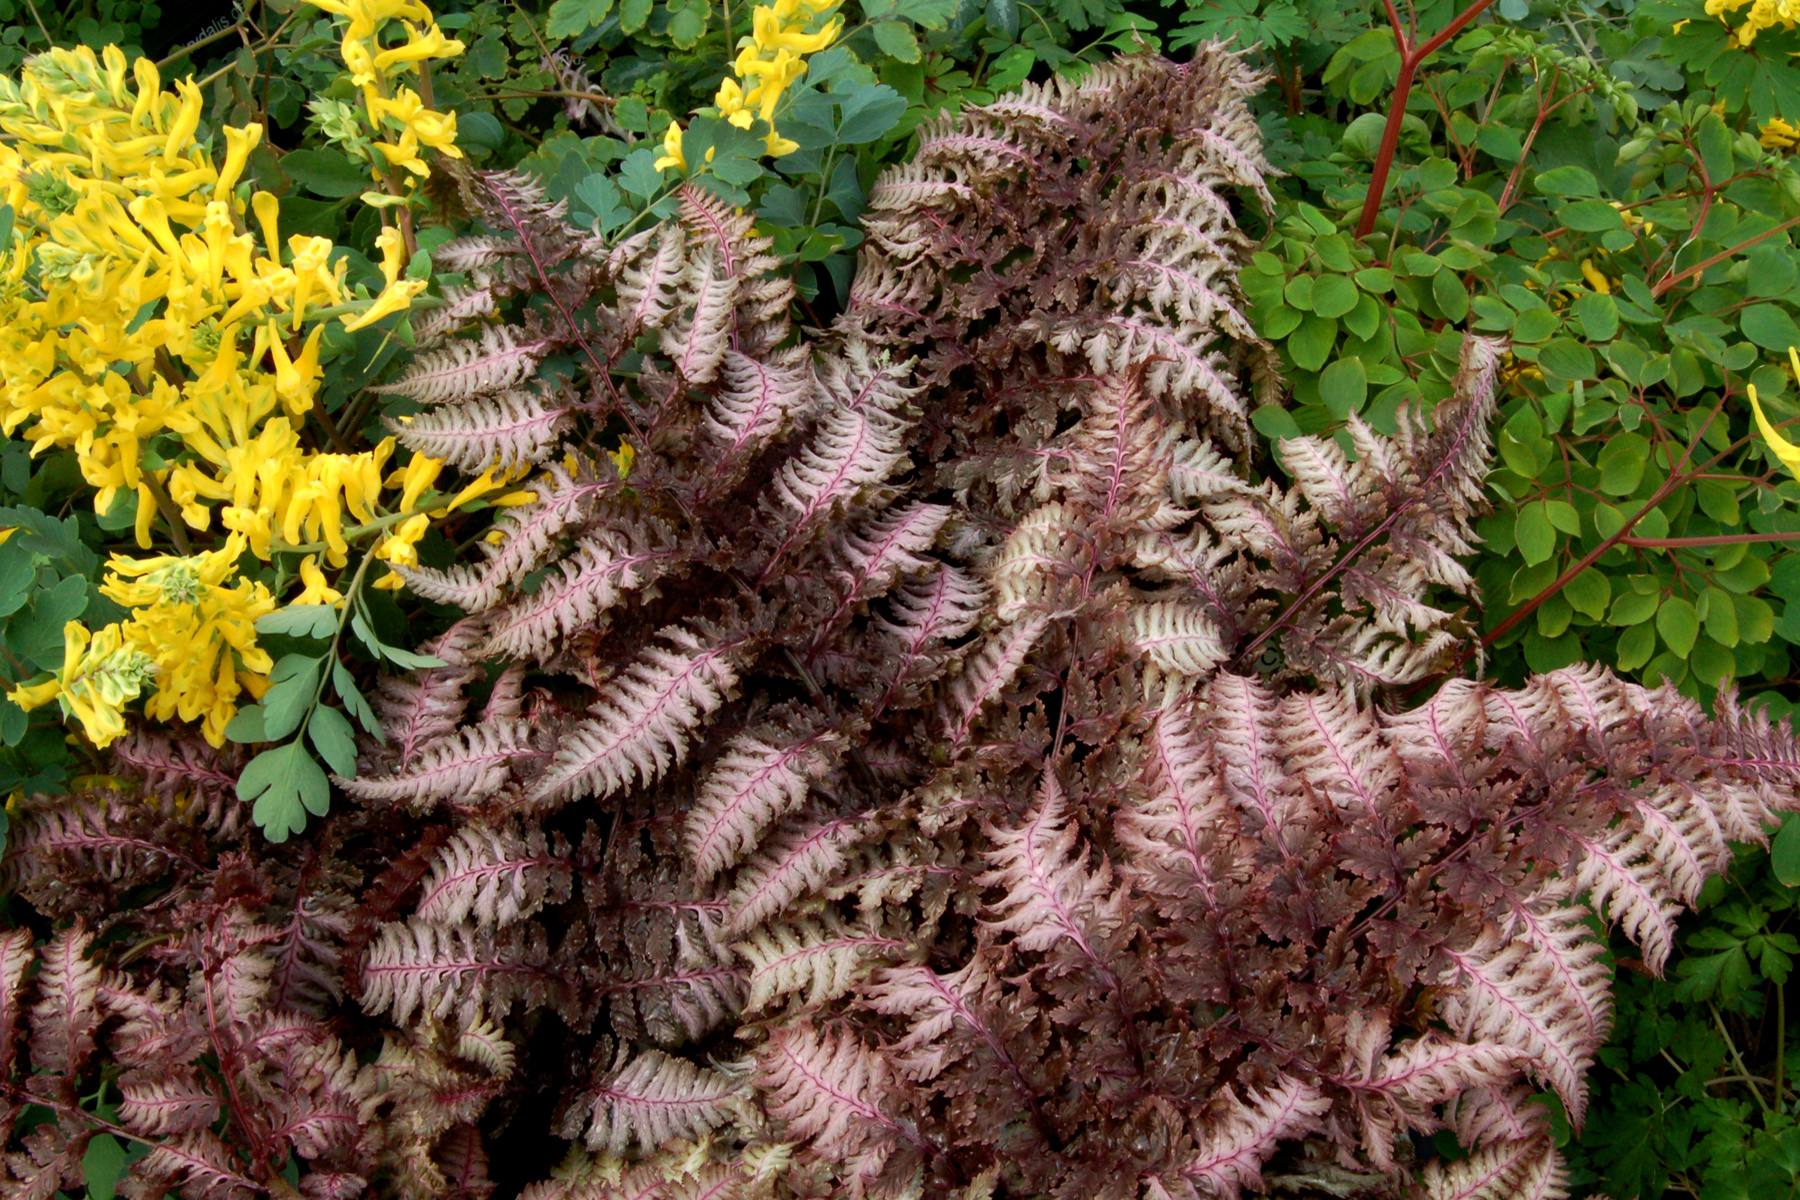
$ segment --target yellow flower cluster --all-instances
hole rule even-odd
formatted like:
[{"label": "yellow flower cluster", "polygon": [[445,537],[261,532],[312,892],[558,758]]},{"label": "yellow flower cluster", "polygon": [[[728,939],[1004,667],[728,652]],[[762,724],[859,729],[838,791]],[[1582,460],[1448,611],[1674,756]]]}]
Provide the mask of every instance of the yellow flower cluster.
[{"label": "yellow flower cluster", "polygon": [[121,630],[126,645],[142,653],[154,666],[157,690],[146,705],[146,714],[155,719],[203,720],[202,731],[213,745],[223,745],[224,727],[236,712],[236,697],[246,688],[258,699],[266,689],[271,657],[255,643],[255,620],[277,606],[264,584],[243,580],[226,587],[246,546],[242,535],[233,534],[219,550],[186,557],[163,556],[136,560],[113,556],[103,594],[134,611]]},{"label": "yellow flower cluster", "polygon": [[[778,0],[772,5],[758,5],[753,10],[751,35],[741,40],[733,76],[723,80],[714,99],[719,114],[741,129],[748,129],[757,118],[771,126],[765,140],[767,154],[778,157],[799,149],[796,142],[778,135],[773,126],[774,111],[787,87],[803,76],[807,68],[804,57],[829,47],[842,31],[842,17],[834,17],[814,33],[805,32],[806,26],[835,7],[840,0]],[[653,164],[660,171],[672,165],[687,170],[681,125],[672,122],[664,137],[664,155]]]},{"label": "yellow flower cluster", "polygon": [[[420,154],[421,147],[433,149],[451,157],[463,157],[456,145],[456,115],[429,110],[415,89],[394,82],[398,73],[418,71],[420,64],[461,54],[465,48],[459,40],[446,38],[421,0],[308,0],[314,7],[347,18],[340,49],[354,85],[362,89],[365,109],[376,126],[397,133],[397,141],[375,143],[381,162],[371,164],[377,181],[384,182],[382,166],[400,169],[419,180],[430,173]],[[401,20],[407,40],[396,47],[384,48],[378,39],[386,21]]]},{"label": "yellow flower cluster", "polygon": [[[375,554],[390,564],[413,564],[430,516],[415,512],[443,467],[421,457],[384,477],[394,440],[359,453],[320,453],[305,446],[300,431],[317,402],[322,334],[331,317],[352,332],[410,307],[427,282],[403,277],[406,250],[399,230],[387,227],[378,239],[384,287],[373,297],[355,297],[346,284],[344,258],[325,237],[280,235],[279,200],[240,182],[264,131],[257,125],[222,129],[223,154],[197,139],[204,98],[190,79],[166,91],[152,63],[85,48],[50,51],[27,61],[18,81],[0,77],[0,196],[16,215],[11,244],[0,244],[0,430],[30,439],[33,453],[69,447],[103,514],[122,493],[136,499],[136,544],[149,549],[157,515],[178,525],[169,534],[184,550],[188,531],[225,533],[216,549],[138,559],[115,557],[103,593],[132,609],[131,618],[93,633],[71,621],[61,670],[52,678],[8,693],[27,710],[53,699],[101,746],[123,732],[122,707],[154,681],[147,711],[155,719],[199,720],[216,746],[243,690],[261,696],[270,663],[255,643],[255,620],[278,604],[264,583],[233,579],[246,552],[265,562],[282,551],[302,551],[299,604],[340,602],[319,564],[343,568],[354,536],[384,532]],[[419,0],[310,0],[316,7],[348,18],[342,49],[374,126],[394,131],[373,168],[377,182],[393,167],[416,179],[426,173],[420,147],[456,155],[454,116],[431,112],[395,75],[463,48],[442,35]],[[441,513],[505,485],[489,473],[467,487]],[[403,21],[405,42],[384,48],[380,35],[390,18]],[[392,571],[377,586],[400,586]]]},{"label": "yellow flower cluster", "polygon": [[1775,118],[1760,127],[1760,143],[1764,148],[1773,149],[1792,150],[1800,145],[1800,128],[1781,118]]},{"label": "yellow flower cluster", "polygon": [[1748,4],[1748,11],[1743,14],[1742,23],[1734,28],[1735,41],[1741,46],[1750,46],[1761,31],[1777,27],[1790,32],[1800,23],[1800,0],[1706,0],[1705,11],[1709,16],[1728,21],[1725,14],[1736,14]]}]

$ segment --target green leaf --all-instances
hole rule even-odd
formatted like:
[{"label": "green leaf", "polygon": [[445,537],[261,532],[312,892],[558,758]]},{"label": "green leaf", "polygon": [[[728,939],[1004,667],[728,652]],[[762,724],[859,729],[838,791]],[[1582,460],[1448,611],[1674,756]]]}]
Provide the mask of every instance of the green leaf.
[{"label": "green leaf", "polygon": [[1736,605],[1733,596],[1715,587],[1708,587],[1701,598],[1705,609],[1704,625],[1707,635],[1722,646],[1729,647],[1737,645],[1739,641]]},{"label": "green leaf", "polygon": [[1739,504],[1735,488],[1725,482],[1717,480],[1701,480],[1696,485],[1696,499],[1702,511],[1725,526],[1736,526],[1740,519]]},{"label": "green leaf", "polygon": [[257,619],[255,625],[257,632],[315,639],[328,639],[335,633],[339,620],[339,612],[334,606],[313,604],[303,605],[296,604],[265,614]]},{"label": "green leaf", "polygon": [[1360,358],[1349,356],[1338,360],[1325,368],[1319,379],[1320,402],[1339,420],[1343,420],[1353,413],[1358,412],[1366,401],[1368,384],[1366,368]]},{"label": "green leaf", "polygon": [[457,112],[457,145],[464,147],[471,147],[491,152],[500,149],[505,140],[506,130],[499,120],[490,114],[479,110],[469,109]]},{"label": "green leaf", "polygon": [[330,784],[324,772],[298,741],[262,752],[244,768],[237,785],[239,800],[253,805],[252,816],[270,842],[280,843],[305,829],[308,813],[321,817],[329,810]]},{"label": "green leaf", "polygon": [[1318,277],[1310,274],[1300,274],[1288,281],[1284,293],[1284,298],[1289,306],[1302,312],[1312,312],[1314,301],[1314,291]]},{"label": "green leaf", "polygon": [[1789,347],[1800,347],[1800,328],[1782,307],[1771,303],[1748,305],[1740,315],[1740,328],[1747,339],[1766,350],[1784,354]]},{"label": "green leaf", "polygon": [[1579,166],[1565,165],[1539,174],[1534,184],[1539,192],[1554,195],[1597,196],[1599,192],[1598,184],[1591,172]]},{"label": "green leaf", "polygon": [[82,1173],[89,1200],[113,1200],[117,1193],[117,1184],[125,1169],[127,1157],[125,1148],[111,1135],[102,1133],[97,1135],[90,1140],[81,1160]]},{"label": "green leaf", "polygon": [[1601,472],[1600,490],[1610,495],[1626,496],[1636,491],[1648,463],[1650,444],[1644,437],[1634,433],[1621,433],[1609,440],[1602,448],[1597,457],[1597,464]]},{"label": "green leaf", "polygon": [[1609,204],[1599,200],[1579,200],[1565,205],[1557,211],[1556,218],[1569,229],[1581,232],[1597,233],[1624,227],[1621,213]]},{"label": "green leaf", "polygon": [[1699,633],[1699,617],[1693,603],[1682,597],[1666,597],[1657,609],[1656,624],[1659,635],[1672,653],[1685,659],[1693,649]]},{"label": "green leaf", "polygon": [[835,137],[842,145],[858,145],[874,141],[886,134],[896,126],[905,112],[907,105],[905,98],[892,88],[882,84],[861,85],[847,93],[833,93],[832,98],[839,105],[840,117]]},{"label": "green leaf", "polygon": [[986,22],[991,32],[1009,41],[1018,39],[1020,25],[1017,0],[987,0],[985,11]]},{"label": "green leaf", "polygon": [[1602,342],[1610,341],[1618,332],[1619,320],[1617,304],[1609,294],[1590,292],[1579,297],[1574,304],[1574,311],[1589,341]]},{"label": "green leaf", "polygon": [[1785,817],[1780,830],[1772,841],[1770,852],[1770,867],[1778,881],[1789,888],[1800,887],[1800,813],[1790,813]]},{"label": "green leaf", "polygon": [[38,576],[38,570],[33,554],[17,543],[17,538],[0,545],[0,617],[9,616],[22,607],[30,597]]},{"label": "green leaf", "polygon": [[621,0],[620,12],[621,30],[627,34],[635,34],[643,28],[653,8],[652,0]]},{"label": "green leaf", "polygon": [[1634,590],[1619,593],[1613,601],[1610,623],[1615,626],[1635,626],[1648,621],[1659,608],[1660,595],[1640,593]]},{"label": "green leaf", "polygon": [[1309,314],[1286,342],[1287,349],[1296,366],[1303,370],[1316,371],[1322,367],[1336,341],[1337,321]]},{"label": "green leaf", "polygon": [[35,588],[24,611],[10,622],[6,631],[6,641],[15,656],[40,669],[56,670],[62,667],[65,647],[64,626],[84,613],[90,601],[88,581],[79,575],[61,579],[53,588]]},{"label": "green leaf", "polygon": [[371,176],[366,166],[354,162],[342,152],[332,149],[321,150],[302,149],[289,152],[280,159],[281,169],[296,183],[317,195],[337,199],[358,195],[370,186]]},{"label": "green leaf", "polygon": [[1708,689],[1716,689],[1724,680],[1734,677],[1736,673],[1735,658],[1730,649],[1720,645],[1708,637],[1701,637],[1689,654],[1689,665],[1695,677]]},{"label": "green leaf", "polygon": [[1580,535],[1580,518],[1574,507],[1565,501],[1557,500],[1544,501],[1549,522],[1557,529],[1571,535]]},{"label": "green leaf", "polygon": [[270,740],[265,734],[262,704],[252,704],[239,709],[226,726],[224,732],[228,740],[242,744],[264,742]]},{"label": "green leaf", "polygon": [[1515,521],[1515,541],[1527,565],[1536,565],[1549,559],[1556,546],[1556,533],[1542,502],[1534,502],[1521,507]]},{"label": "green leaf", "polygon": [[306,730],[315,748],[333,772],[342,777],[353,777],[356,772],[356,749],[353,729],[346,718],[334,708],[322,705],[315,710]]},{"label": "green leaf", "polygon": [[[602,23],[612,9],[612,0],[555,0],[550,9],[545,29],[546,36],[553,39],[575,37]],[[462,118],[459,113],[459,127]]]},{"label": "green leaf", "polygon": [[1602,572],[1590,567],[1570,581],[1564,588],[1563,592],[1575,610],[1596,620],[1603,619],[1612,595],[1610,579]]},{"label": "green leaf", "polygon": [[1627,628],[1620,636],[1617,647],[1617,666],[1625,671],[1636,671],[1648,663],[1655,653],[1656,640],[1654,628],[1648,621]]},{"label": "green leaf", "polygon": [[1303,431],[1289,411],[1276,405],[1262,405],[1251,413],[1251,423],[1263,436],[1273,441],[1303,436]]},{"label": "green leaf", "polygon": [[[947,28],[950,20],[958,10],[960,0],[900,0],[893,7],[893,15],[907,19],[926,29],[939,30]],[[886,14],[882,12],[868,13],[864,10],[870,19]]]},{"label": "green leaf", "polygon": [[1470,305],[1470,295],[1459,277],[1453,270],[1442,270],[1432,277],[1432,297],[1448,319],[1458,323],[1467,316]]},{"label": "green leaf", "polygon": [[1357,271],[1354,276],[1356,284],[1366,291],[1377,294],[1383,294],[1393,290],[1394,278],[1393,273],[1385,268],[1368,267]]},{"label": "green leaf", "polygon": [[324,661],[322,657],[290,654],[277,663],[269,678],[271,685],[261,702],[265,740],[272,741],[284,738],[301,724],[316,698]]},{"label": "green leaf", "polygon": [[872,27],[875,41],[882,52],[902,62],[915,63],[921,61],[921,52],[917,39],[910,26],[901,21],[888,20],[878,22]]},{"label": "green leaf", "polygon": [[1317,278],[1312,289],[1312,310],[1318,317],[1333,318],[1345,316],[1355,308],[1359,298],[1357,289],[1351,280],[1341,275],[1324,275]]},{"label": "green leaf", "polygon": [[1597,368],[1595,356],[1588,347],[1570,338],[1556,338],[1545,344],[1539,352],[1538,365],[1546,376],[1572,382],[1596,378]]},{"label": "green leaf", "polygon": [[385,746],[386,740],[379,718],[357,687],[353,678],[341,662],[334,662],[332,674],[333,687],[340,699],[362,727]]}]

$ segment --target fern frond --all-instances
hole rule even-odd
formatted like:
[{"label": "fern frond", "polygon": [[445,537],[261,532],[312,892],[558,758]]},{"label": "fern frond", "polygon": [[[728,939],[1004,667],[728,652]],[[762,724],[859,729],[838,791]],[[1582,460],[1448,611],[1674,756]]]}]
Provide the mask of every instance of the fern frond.
[{"label": "fern frond", "polygon": [[1160,668],[1173,673],[1191,676],[1202,676],[1231,656],[1223,639],[1222,632],[1205,611],[1184,603],[1164,601],[1134,606],[1129,615],[1132,644]]},{"label": "fern frond", "polygon": [[725,249],[713,240],[701,238],[690,249],[675,305],[677,319],[661,328],[660,347],[682,379],[690,386],[712,383],[729,344],[729,331],[740,284]]},{"label": "fern frond", "polygon": [[1598,1005],[1563,990],[1554,968],[1534,955],[1531,943],[1506,939],[1492,926],[1464,950],[1442,949],[1447,959],[1461,971],[1462,991],[1446,999],[1442,1009],[1446,1022],[1463,1040],[1499,1043],[1522,1051],[1528,1069],[1556,1090],[1575,1125],[1579,1126],[1584,1114],[1586,1093],[1583,1078],[1595,1048],[1589,1011]]},{"label": "fern frond", "polygon": [[860,1195],[869,1181],[878,1177],[897,1145],[909,1132],[881,1106],[901,1094],[884,1061],[853,1036],[842,1031],[821,1033],[804,1024],[777,1030],[758,1057],[757,1085],[766,1095],[766,1109],[796,1139],[810,1143],[814,1153],[838,1164],[850,1180],[852,1195]]},{"label": "fern frond", "polygon": [[190,1130],[158,1142],[150,1152],[132,1167],[132,1175],[165,1187],[178,1187],[188,1200],[245,1200],[265,1190],[243,1174],[234,1152],[224,1140],[210,1130]]},{"label": "fern frond", "polygon": [[472,475],[491,469],[509,471],[528,463],[542,464],[552,453],[561,435],[570,427],[571,410],[568,406],[550,407],[541,393],[531,388],[513,388],[494,396],[475,399],[423,412],[403,421],[389,420],[389,428],[413,451],[448,463]]},{"label": "fern frond", "polygon": [[556,561],[536,592],[491,611],[486,653],[502,659],[548,659],[569,635],[593,624],[627,592],[645,587],[674,565],[680,552],[660,529],[646,522],[623,522],[584,535],[567,556]]},{"label": "fern frond", "polygon": [[672,649],[650,647],[624,672],[612,680],[602,699],[589,710],[593,715],[564,737],[552,763],[529,791],[527,801],[538,806],[559,805],[585,794],[602,799],[637,779],[653,782],[672,766],[685,760],[689,736],[718,705],[737,678],[731,661],[734,645],[708,645],[690,630],[670,626],[660,634]]},{"label": "fern frond", "polygon": [[400,568],[409,586],[423,598],[455,606],[470,612],[481,612],[500,604],[503,590],[536,567],[551,553],[554,541],[568,529],[588,521],[601,498],[618,487],[618,479],[595,479],[587,468],[572,473],[554,462],[528,485],[538,498],[527,504],[507,508],[495,523],[494,532],[500,539],[497,545],[483,545],[488,561],[479,565],[459,564],[442,571],[426,568]]},{"label": "fern frond", "polygon": [[1566,1172],[1553,1143],[1547,1136],[1487,1145],[1467,1158],[1448,1164],[1438,1161],[1426,1164],[1421,1181],[1425,1200],[1566,1200]]},{"label": "fern frond", "polygon": [[[702,425],[715,449],[709,454],[715,470],[724,481],[734,481],[746,460],[784,430],[794,416],[807,410],[813,402],[816,389],[811,359],[804,349],[797,347],[759,359],[727,347],[720,362],[718,383],[713,400],[703,414]],[[724,485],[716,479],[710,486],[717,488]]]},{"label": "fern frond", "polygon": [[132,1131],[145,1137],[170,1135],[210,1127],[220,1112],[220,1100],[193,1069],[185,1068],[173,1075],[133,1070],[120,1078],[119,1120]]},{"label": "fern frond", "polygon": [[391,776],[362,776],[336,780],[347,792],[365,800],[405,805],[415,811],[426,811],[448,801],[470,808],[504,795],[513,783],[516,764],[545,756],[531,744],[532,729],[528,722],[515,720],[461,728],[431,743],[405,771]]},{"label": "fern frond", "polygon": [[549,967],[543,932],[532,923],[496,931],[468,926],[438,926],[415,917],[404,924],[390,923],[380,930],[361,969],[363,1008],[372,1014],[389,1013],[396,1024],[407,1024],[416,1014],[427,1020],[444,1020],[454,1015],[459,1023],[470,1027],[485,1016],[500,1017],[519,999],[551,992],[562,982]]},{"label": "fern frond", "polygon": [[1006,895],[992,906],[1000,918],[986,923],[993,929],[1013,934],[1012,944],[1024,951],[1045,951],[1067,941],[1110,982],[1114,974],[1098,949],[1097,934],[1119,921],[1121,894],[1110,894],[1111,872],[1104,859],[1094,873],[1086,869],[1086,849],[1077,849],[1078,832],[1068,813],[1065,794],[1053,771],[1044,772],[1037,808],[1018,829],[1004,829],[988,824],[983,827],[993,847],[984,854],[992,869],[973,880],[978,886],[1005,888]]},{"label": "fern frond", "polygon": [[524,342],[509,326],[485,326],[478,341],[456,341],[441,349],[421,353],[399,380],[374,390],[400,396],[425,404],[442,404],[495,394],[519,385],[530,377],[552,344],[545,338]]},{"label": "fern frond", "polygon": [[647,1154],[676,1138],[696,1139],[730,1121],[733,1101],[741,1086],[722,1074],[652,1049],[617,1067],[595,1093],[586,1139],[589,1148],[618,1156],[634,1142]]},{"label": "fern frond", "polygon": [[738,861],[757,845],[765,828],[804,803],[810,785],[840,746],[842,738],[826,731],[792,742],[775,743],[748,731],[733,738],[707,776],[688,814],[686,848],[698,879],[704,881]]},{"label": "fern frond", "polygon": [[741,869],[726,905],[730,914],[728,929],[732,934],[743,934],[780,912],[801,895],[822,887],[844,866],[846,847],[855,839],[865,816],[860,815],[801,826],[790,824],[765,841],[765,849]]},{"label": "fern frond", "polygon": [[960,748],[967,740],[984,707],[999,696],[1015,677],[1038,640],[1049,626],[1048,617],[1036,616],[1006,627],[969,660],[948,691],[943,718],[943,728],[952,746]]},{"label": "fern frond", "polygon": [[1192,1158],[1177,1169],[1177,1177],[1190,1185],[1207,1189],[1207,1194],[1234,1200],[1244,1188],[1261,1188],[1260,1168],[1281,1140],[1301,1136],[1318,1127],[1319,1119],[1331,1106],[1315,1087],[1285,1075],[1262,1093],[1250,1092],[1248,1104],[1227,1088],[1217,1100],[1222,1111]]},{"label": "fern frond", "polygon": [[30,1011],[30,1050],[33,1069],[43,1074],[65,1102],[73,1103],[80,1073],[95,1050],[95,1038],[101,1019],[99,993],[102,982],[102,967],[87,957],[94,938],[78,924],[56,933],[40,953],[41,967],[37,982],[38,999]]},{"label": "fern frond", "polygon": [[495,826],[472,824],[458,830],[436,856],[423,883],[416,914],[422,919],[443,926],[459,925],[472,917],[481,925],[509,925],[533,915],[548,903],[559,903],[569,895],[572,871],[566,853],[553,853],[542,829],[534,825],[522,831],[511,823]]},{"label": "fern frond", "polygon": [[756,1012],[782,997],[797,996],[801,1005],[815,1008],[848,992],[856,976],[874,958],[903,949],[903,942],[864,931],[845,929],[832,920],[802,919],[795,922],[762,927],[734,947],[750,968],[747,1011]]}]

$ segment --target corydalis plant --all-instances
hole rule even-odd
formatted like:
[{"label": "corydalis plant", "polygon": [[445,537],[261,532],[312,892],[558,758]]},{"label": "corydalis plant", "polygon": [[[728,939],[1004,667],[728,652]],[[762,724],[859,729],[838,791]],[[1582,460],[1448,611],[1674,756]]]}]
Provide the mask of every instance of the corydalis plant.
[{"label": "corydalis plant", "polygon": [[[785,318],[792,293],[745,219],[690,191],[679,218],[614,247],[577,234],[521,179],[466,175],[463,200],[489,231],[444,246],[439,264],[469,275],[401,388],[429,406],[397,432],[463,464],[533,463],[536,500],[502,515],[479,563],[408,576],[416,589],[471,613],[432,648],[445,664],[382,687],[385,746],[366,745],[356,821],[324,855],[367,866],[368,885],[337,881],[338,929],[295,938],[339,952],[337,981],[366,1014],[345,1029],[456,1057],[432,1070],[488,1072],[417,1110],[372,1095],[382,1136],[407,1148],[375,1161],[372,1187],[417,1190],[446,1156],[555,1130],[587,1145],[531,1196],[1228,1196],[1270,1184],[1343,1195],[1558,1196],[1562,1173],[1534,1089],[1552,1088],[1579,1121],[1583,1074],[1608,1025],[1606,978],[1585,914],[1615,922],[1660,964],[1677,904],[1793,794],[1800,762],[1788,733],[1590,672],[1559,672],[1512,693],[1457,681],[1413,713],[1373,704],[1438,668],[1457,637],[1499,347],[1468,337],[1454,398],[1389,439],[1352,422],[1353,459],[1333,440],[1285,442],[1292,485],[1255,473],[1245,397],[1278,382],[1241,316],[1234,276],[1249,248],[1232,218],[1266,171],[1243,98],[1258,80],[1211,47],[1185,67],[1141,59],[1019,95],[923,132],[918,163],[881,179],[851,308],[828,337],[798,339]],[[79,832],[32,813],[15,861],[29,894],[70,906],[68,877],[210,879],[214,831],[173,859],[111,806],[93,805]],[[1411,1134],[1451,1129],[1469,1157],[1420,1163]]]}]

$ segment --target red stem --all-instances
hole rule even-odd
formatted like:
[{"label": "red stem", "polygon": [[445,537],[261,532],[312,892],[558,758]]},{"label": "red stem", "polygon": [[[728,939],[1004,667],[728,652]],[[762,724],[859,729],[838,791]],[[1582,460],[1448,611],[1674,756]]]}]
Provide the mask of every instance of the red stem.
[{"label": "red stem", "polygon": [[1488,8],[1493,0],[1475,0],[1452,20],[1448,26],[1426,42],[1414,46],[1402,26],[1392,0],[1385,0],[1389,18],[1402,59],[1394,90],[1391,108],[1374,164],[1356,233],[1358,240],[1372,232],[1391,169],[1411,89],[1419,66],[1432,54]]}]

